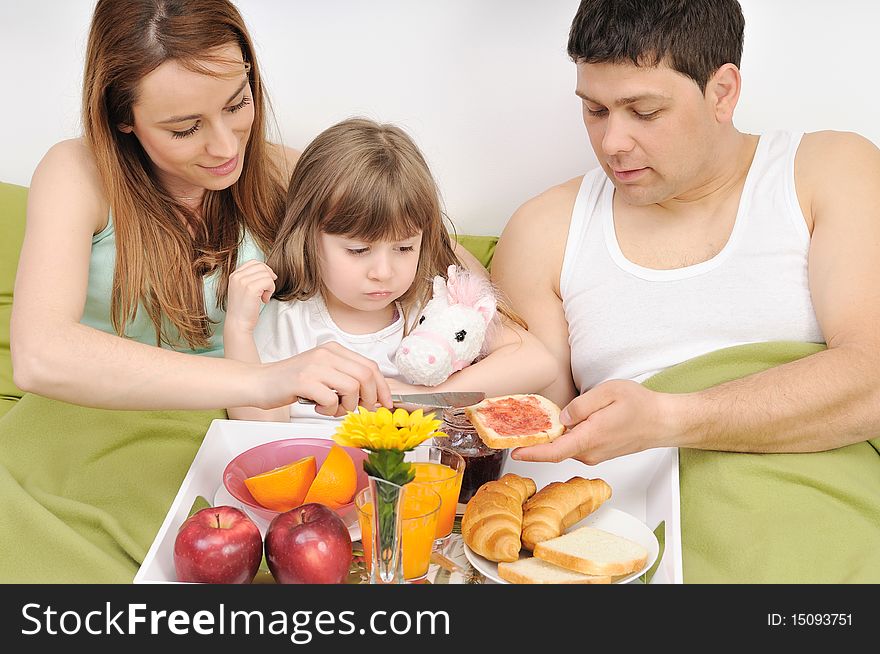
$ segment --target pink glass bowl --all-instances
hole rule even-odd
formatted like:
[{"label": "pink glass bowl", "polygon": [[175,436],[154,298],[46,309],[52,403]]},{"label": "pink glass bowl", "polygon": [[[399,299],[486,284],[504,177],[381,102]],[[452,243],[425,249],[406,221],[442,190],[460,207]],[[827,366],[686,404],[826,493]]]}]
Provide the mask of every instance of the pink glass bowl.
[{"label": "pink glass bowl", "polygon": [[[280,512],[267,509],[256,502],[243,481],[247,478],[289,464],[308,456],[314,456],[318,470],[334,445],[333,441],[317,438],[292,438],[261,444],[239,454],[228,463],[223,474],[223,484],[228,492],[255,514],[269,522]],[[363,468],[363,462],[367,457],[367,453],[360,449],[343,447],[353,460],[357,474],[357,486],[355,494],[368,485],[368,477]],[[346,520],[356,515],[353,501],[335,510]]]}]

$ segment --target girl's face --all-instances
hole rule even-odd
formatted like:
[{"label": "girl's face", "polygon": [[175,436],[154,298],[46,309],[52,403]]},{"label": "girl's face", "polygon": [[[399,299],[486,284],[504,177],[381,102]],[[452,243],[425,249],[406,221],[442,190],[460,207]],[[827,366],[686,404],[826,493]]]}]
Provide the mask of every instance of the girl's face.
[{"label": "girl's face", "polygon": [[344,236],[321,233],[318,240],[321,279],[327,292],[326,302],[331,310],[335,308],[349,313],[353,310],[359,312],[373,312],[385,309],[406,292],[414,282],[419,260],[422,237],[421,232],[412,237],[396,242],[386,241],[366,242]]},{"label": "girl's face", "polygon": [[217,56],[234,63],[203,62],[205,67],[217,73],[216,77],[186,70],[174,59],[165,62],[141,80],[137,100],[133,106],[134,126],[120,125],[119,130],[134,133],[152,162],[159,178],[170,194],[176,197],[200,198],[205,189],[221,190],[235,184],[241,173],[245,151],[254,118],[252,95],[244,62],[238,45],[229,45],[218,49]]}]

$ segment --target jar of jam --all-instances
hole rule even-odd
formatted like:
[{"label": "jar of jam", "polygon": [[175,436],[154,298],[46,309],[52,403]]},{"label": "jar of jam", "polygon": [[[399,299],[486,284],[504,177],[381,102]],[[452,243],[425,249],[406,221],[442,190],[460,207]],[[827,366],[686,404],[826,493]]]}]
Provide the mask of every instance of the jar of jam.
[{"label": "jar of jam", "polygon": [[449,438],[435,440],[435,444],[454,450],[464,458],[465,466],[458,503],[467,503],[481,485],[499,478],[507,455],[507,449],[497,450],[485,445],[468,419],[463,408],[444,409],[442,416],[443,422],[441,429]]}]

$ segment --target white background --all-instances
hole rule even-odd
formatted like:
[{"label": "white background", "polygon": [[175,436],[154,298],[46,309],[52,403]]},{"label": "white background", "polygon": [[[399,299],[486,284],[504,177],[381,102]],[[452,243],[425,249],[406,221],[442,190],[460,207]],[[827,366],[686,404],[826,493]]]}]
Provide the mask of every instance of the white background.
[{"label": "white background", "polygon": [[[585,172],[596,164],[580,120],[580,106],[574,95],[575,70],[565,53],[568,30],[578,0],[237,0],[254,38],[277,120],[280,140],[300,149],[322,129],[349,115],[359,114],[404,125],[424,151],[441,186],[447,210],[460,233],[498,234],[517,206],[549,186]],[[735,122],[739,129],[753,133],[775,128],[856,130],[880,145],[880,78],[877,74],[876,29],[880,24],[880,3],[870,0],[741,0],[747,22],[743,67],[744,87]],[[0,0],[0,180],[28,186],[36,164],[53,142],[80,135],[79,107],[84,49],[93,0]]]}]

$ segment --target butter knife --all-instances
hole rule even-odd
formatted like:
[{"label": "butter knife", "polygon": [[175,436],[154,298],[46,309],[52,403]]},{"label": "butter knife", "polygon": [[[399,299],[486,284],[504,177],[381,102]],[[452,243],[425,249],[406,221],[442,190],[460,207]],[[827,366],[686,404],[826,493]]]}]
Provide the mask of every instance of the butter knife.
[{"label": "butter knife", "polygon": [[[436,393],[392,394],[391,398],[394,404],[409,404],[433,408],[454,408],[470,406],[485,399],[485,392],[438,392]],[[301,404],[315,405],[314,401],[308,398],[301,397],[296,401]]]}]

